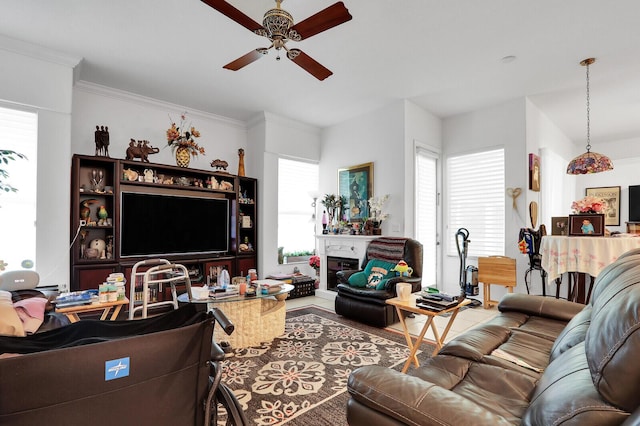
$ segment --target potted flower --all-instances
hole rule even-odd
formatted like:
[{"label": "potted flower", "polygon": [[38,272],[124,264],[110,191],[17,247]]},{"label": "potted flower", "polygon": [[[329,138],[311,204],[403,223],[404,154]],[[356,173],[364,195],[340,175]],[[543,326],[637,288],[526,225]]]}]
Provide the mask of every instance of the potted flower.
[{"label": "potted flower", "polygon": [[316,271],[316,275],[320,274],[319,273],[320,265],[320,257],[317,255],[312,255],[309,259],[309,265]]},{"label": "potted flower", "polygon": [[608,203],[603,199],[598,197],[592,196],[586,196],[579,200],[573,202],[571,206],[574,214],[603,214],[608,207]]},{"label": "potted flower", "polygon": [[166,131],[167,141],[173,152],[175,152],[177,165],[181,167],[188,167],[189,165],[191,156],[195,157],[199,154],[205,155],[205,149],[197,144],[193,138],[200,138],[200,132],[190,125],[185,126],[186,116],[186,111],[181,116],[181,121],[179,126],[171,119],[171,127]]},{"label": "potted flower", "polygon": [[391,195],[387,194],[381,197],[372,197],[368,200],[370,216],[368,220],[370,220],[372,224],[373,228],[373,235],[381,235],[381,231],[380,227],[383,221],[389,217],[389,213],[383,213],[383,206],[388,200]]},{"label": "potted flower", "polygon": [[319,288],[319,276],[320,262],[320,258],[318,255],[314,255],[309,258],[309,264],[315,271],[316,278],[314,282],[315,289]]}]

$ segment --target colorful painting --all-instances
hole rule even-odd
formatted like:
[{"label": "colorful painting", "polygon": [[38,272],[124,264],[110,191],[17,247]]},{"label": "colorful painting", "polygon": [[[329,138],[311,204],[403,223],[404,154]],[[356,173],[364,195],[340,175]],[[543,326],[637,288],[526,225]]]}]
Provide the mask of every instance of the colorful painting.
[{"label": "colorful painting", "polygon": [[338,170],[338,192],[340,196],[344,196],[347,202],[343,208],[341,214],[341,219],[350,222],[361,222],[369,216],[369,210],[368,199],[373,196],[373,163],[367,163]]}]

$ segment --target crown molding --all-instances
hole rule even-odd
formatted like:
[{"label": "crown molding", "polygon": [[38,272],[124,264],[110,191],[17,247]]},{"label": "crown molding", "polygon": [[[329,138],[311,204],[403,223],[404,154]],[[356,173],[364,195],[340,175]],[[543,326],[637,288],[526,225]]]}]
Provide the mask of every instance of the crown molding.
[{"label": "crown molding", "polygon": [[293,128],[312,134],[316,135],[320,135],[322,129],[318,127],[302,122],[287,117],[281,116],[264,110],[264,120],[267,124],[272,123],[283,125],[289,128]]},{"label": "crown molding", "polygon": [[135,103],[142,106],[150,106],[167,110],[176,110],[183,111],[188,110],[190,116],[197,117],[246,130],[248,125],[245,122],[218,115],[186,106],[164,101],[130,92],[101,85],[83,80],[79,80],[74,86],[74,89],[88,93],[128,102]]},{"label": "crown molding", "polygon": [[0,49],[25,56],[65,66],[70,68],[74,68],[82,62],[83,58],[30,43],[20,40],[11,38],[0,34]]}]

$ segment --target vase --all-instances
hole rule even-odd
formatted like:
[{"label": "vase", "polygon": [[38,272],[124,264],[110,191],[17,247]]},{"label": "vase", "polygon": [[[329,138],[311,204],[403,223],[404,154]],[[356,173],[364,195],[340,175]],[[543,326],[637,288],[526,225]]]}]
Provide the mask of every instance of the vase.
[{"label": "vase", "polygon": [[177,165],[180,167],[188,167],[190,163],[190,160],[191,156],[188,148],[184,147],[178,147],[175,152],[176,160]]}]

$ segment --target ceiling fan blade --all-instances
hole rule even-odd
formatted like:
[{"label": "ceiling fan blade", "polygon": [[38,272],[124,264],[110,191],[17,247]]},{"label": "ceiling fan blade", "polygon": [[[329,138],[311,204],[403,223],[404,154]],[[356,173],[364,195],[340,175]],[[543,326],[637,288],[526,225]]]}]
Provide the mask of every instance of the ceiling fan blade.
[{"label": "ceiling fan blade", "polygon": [[264,48],[260,48],[254,50],[243,56],[223,66],[223,68],[231,70],[236,71],[257,60],[264,56],[267,52],[268,49]]},{"label": "ceiling fan blade", "polygon": [[201,0],[203,2],[231,19],[241,25],[253,32],[263,28],[262,25],[256,22],[252,19],[236,8],[224,0]]},{"label": "ceiling fan blade", "polygon": [[301,39],[305,39],[346,22],[352,19],[352,17],[342,1],[336,3],[300,22],[294,25],[289,31],[295,31],[300,35]]},{"label": "ceiling fan blade", "polygon": [[302,51],[298,49],[290,49],[287,53],[287,57],[295,63],[321,81],[325,79],[333,74],[331,71],[309,56]]}]

